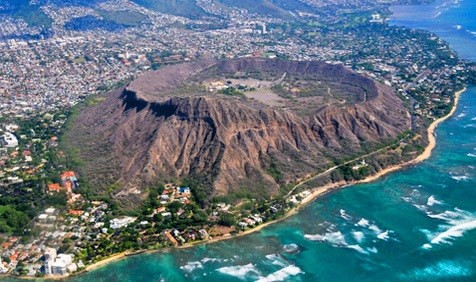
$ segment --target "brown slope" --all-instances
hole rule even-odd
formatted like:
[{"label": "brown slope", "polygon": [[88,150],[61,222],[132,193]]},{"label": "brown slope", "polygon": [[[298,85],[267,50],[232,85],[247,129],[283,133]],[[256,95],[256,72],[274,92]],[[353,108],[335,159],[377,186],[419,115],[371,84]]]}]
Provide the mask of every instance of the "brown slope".
[{"label": "brown slope", "polygon": [[[294,180],[321,169],[335,158],[340,158],[360,151],[363,143],[376,145],[384,140],[392,138],[409,127],[408,115],[402,103],[390,89],[338,66],[312,62],[289,62],[247,59],[222,62],[203,62],[169,67],[157,72],[146,74],[125,88],[109,94],[103,103],[87,109],[75,122],[74,129],[68,133],[73,144],[81,150],[80,156],[85,164],[81,170],[90,180],[92,186],[101,191],[111,183],[120,183],[122,188],[113,192],[118,196],[130,199],[145,187],[159,180],[192,176],[205,184],[201,189],[208,199],[214,196],[236,192],[244,192],[263,197],[277,194],[279,184]],[[240,100],[216,96],[192,95],[178,97],[167,94],[189,78],[205,71],[227,73],[251,70],[265,72],[275,71],[306,74],[362,86],[369,93],[366,101],[349,107],[328,106],[310,116],[303,116],[291,111],[285,111],[268,107],[255,108]],[[278,184],[268,171],[272,163],[282,172],[282,178]]]}]

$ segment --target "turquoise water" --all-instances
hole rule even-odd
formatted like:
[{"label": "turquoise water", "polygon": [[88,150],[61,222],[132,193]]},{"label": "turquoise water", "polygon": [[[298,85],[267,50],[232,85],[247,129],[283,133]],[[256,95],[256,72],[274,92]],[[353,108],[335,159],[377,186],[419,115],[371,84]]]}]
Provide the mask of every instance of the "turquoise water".
[{"label": "turquoise water", "polygon": [[[349,187],[324,196],[306,208],[299,214],[252,235],[227,241],[164,253],[140,255],[116,262],[82,276],[73,278],[73,281],[250,281],[260,280],[265,281],[403,281],[427,280],[476,281],[476,87],[470,87],[463,96],[456,114],[437,129],[438,144],[431,158],[419,165],[387,176],[374,183]],[[426,6],[413,9],[421,17],[421,21],[407,20],[417,17],[398,7],[402,20],[394,20],[394,24],[403,24],[413,27],[423,27],[439,34],[465,57],[474,60],[476,52],[476,38],[469,31],[476,31],[476,1],[462,1],[456,4],[452,2],[443,8],[437,5]],[[456,24],[463,27],[459,30],[455,29]],[[435,11],[442,13],[434,18]],[[285,252],[290,250],[298,248],[296,252]]]}]

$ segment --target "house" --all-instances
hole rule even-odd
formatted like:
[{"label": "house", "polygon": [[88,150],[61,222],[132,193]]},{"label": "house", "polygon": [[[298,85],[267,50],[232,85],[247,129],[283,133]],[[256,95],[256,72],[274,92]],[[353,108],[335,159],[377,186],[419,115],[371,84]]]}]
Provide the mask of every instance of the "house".
[{"label": "house", "polygon": [[178,242],[170,233],[171,232],[166,231],[165,234],[166,238],[175,246],[178,246],[179,243]]},{"label": "house", "polygon": [[68,190],[71,190],[79,188],[79,182],[77,177],[74,171],[64,171],[60,176],[63,186],[64,187]]},{"label": "house", "polygon": [[165,211],[166,209],[166,207],[160,207],[156,209],[155,212],[156,213],[161,213]]},{"label": "house", "polygon": [[176,191],[176,195],[178,198],[185,197],[190,197],[191,193],[191,192],[189,187],[177,187]]},{"label": "house", "polygon": [[48,215],[46,214],[41,214],[38,216],[38,220],[41,222],[46,222],[46,221],[48,217]]},{"label": "house", "polygon": [[70,254],[58,254],[55,261],[51,266],[51,270],[53,275],[58,275],[63,276],[67,274],[68,273],[68,269],[73,263],[73,256]]},{"label": "house", "polygon": [[62,189],[61,188],[60,184],[56,183],[50,183],[52,184],[48,184],[48,192],[58,192]]},{"label": "house", "polygon": [[44,259],[44,263],[43,268],[44,266],[44,273],[47,275],[51,275],[52,273],[52,266],[57,256],[57,252],[56,249],[52,248],[45,248],[44,255],[43,254]]},{"label": "house", "polygon": [[199,232],[201,238],[204,239],[204,240],[209,238],[209,235],[205,229],[201,229],[197,232]]},{"label": "house", "polygon": [[75,216],[81,216],[84,212],[85,211],[79,210],[68,210],[68,214]]},{"label": "house", "polygon": [[15,135],[9,132],[6,132],[0,139],[0,144],[7,148],[14,148],[18,146],[18,140]]},{"label": "house", "polygon": [[120,218],[115,218],[111,220],[110,221],[110,227],[113,229],[118,229],[124,227],[125,227],[136,220],[138,218],[134,217],[124,217]]}]

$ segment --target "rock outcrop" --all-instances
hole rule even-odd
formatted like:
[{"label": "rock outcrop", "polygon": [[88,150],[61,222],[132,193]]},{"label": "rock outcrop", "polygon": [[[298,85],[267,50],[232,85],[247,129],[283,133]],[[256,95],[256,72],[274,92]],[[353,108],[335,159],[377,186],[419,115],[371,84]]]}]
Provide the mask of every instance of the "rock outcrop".
[{"label": "rock outcrop", "polygon": [[[88,108],[75,119],[73,129],[67,133],[67,138],[78,151],[83,164],[80,170],[89,180],[90,186],[100,192],[116,182],[120,187],[113,192],[116,196],[130,199],[143,197],[144,188],[161,180],[177,179],[188,177],[199,180],[202,184],[196,193],[206,201],[217,195],[235,194],[268,197],[277,194],[280,185],[303,177],[322,168],[336,160],[360,152],[363,146],[370,147],[393,138],[409,128],[409,117],[403,103],[390,88],[340,66],[314,62],[300,62],[253,59],[241,59],[221,62],[208,61],[167,67],[159,71],[146,74],[124,88],[108,94],[106,100],[92,107]],[[301,74],[323,80],[356,85],[364,89],[367,96],[352,106],[326,105],[311,115],[303,115],[290,109],[285,110],[268,106],[253,107],[244,100],[216,95],[199,94],[175,95],[174,90],[205,74],[222,74],[250,72]]]}]

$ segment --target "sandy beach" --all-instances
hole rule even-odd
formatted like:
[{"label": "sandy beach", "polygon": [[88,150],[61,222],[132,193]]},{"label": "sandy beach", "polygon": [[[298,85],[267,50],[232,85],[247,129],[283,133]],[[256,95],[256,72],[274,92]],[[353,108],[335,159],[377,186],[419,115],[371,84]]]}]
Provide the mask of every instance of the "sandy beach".
[{"label": "sandy beach", "polygon": [[[438,125],[453,115],[456,110],[462,93],[466,91],[466,88],[465,88],[455,93],[454,103],[450,112],[445,116],[438,119],[431,123],[427,130],[428,139],[429,143],[423,152],[413,160],[397,165],[386,168],[362,180],[350,182],[342,181],[334,183],[330,183],[312,190],[310,194],[295,207],[287,212],[284,216],[276,220],[264,223],[256,227],[234,235],[226,235],[203,241],[200,241],[183,245],[176,248],[189,248],[201,244],[208,244],[239,237],[251,234],[259,231],[273,224],[288,218],[321,196],[327,193],[348,185],[353,185],[361,183],[367,183],[372,182],[387,174],[421,162],[427,159],[431,156],[432,152],[436,145],[435,131]],[[104,259],[98,262],[88,266],[82,271],[75,275],[79,275],[83,272],[89,272],[112,262],[122,259],[126,257],[127,252],[123,252]],[[170,250],[171,248],[157,250],[147,251],[145,253],[161,252],[162,251]]]},{"label": "sandy beach", "polygon": [[386,168],[373,175],[355,183],[365,183],[372,182],[385,175],[391,172],[396,171],[408,166],[417,164],[427,159],[431,156],[432,152],[436,145],[435,131],[439,124],[451,117],[455,112],[457,108],[460,98],[461,94],[465,92],[467,88],[465,88],[455,93],[454,103],[452,108],[450,112],[445,116],[438,119],[431,123],[427,130],[427,136],[429,142],[424,151],[418,156],[414,159],[408,162]]}]

